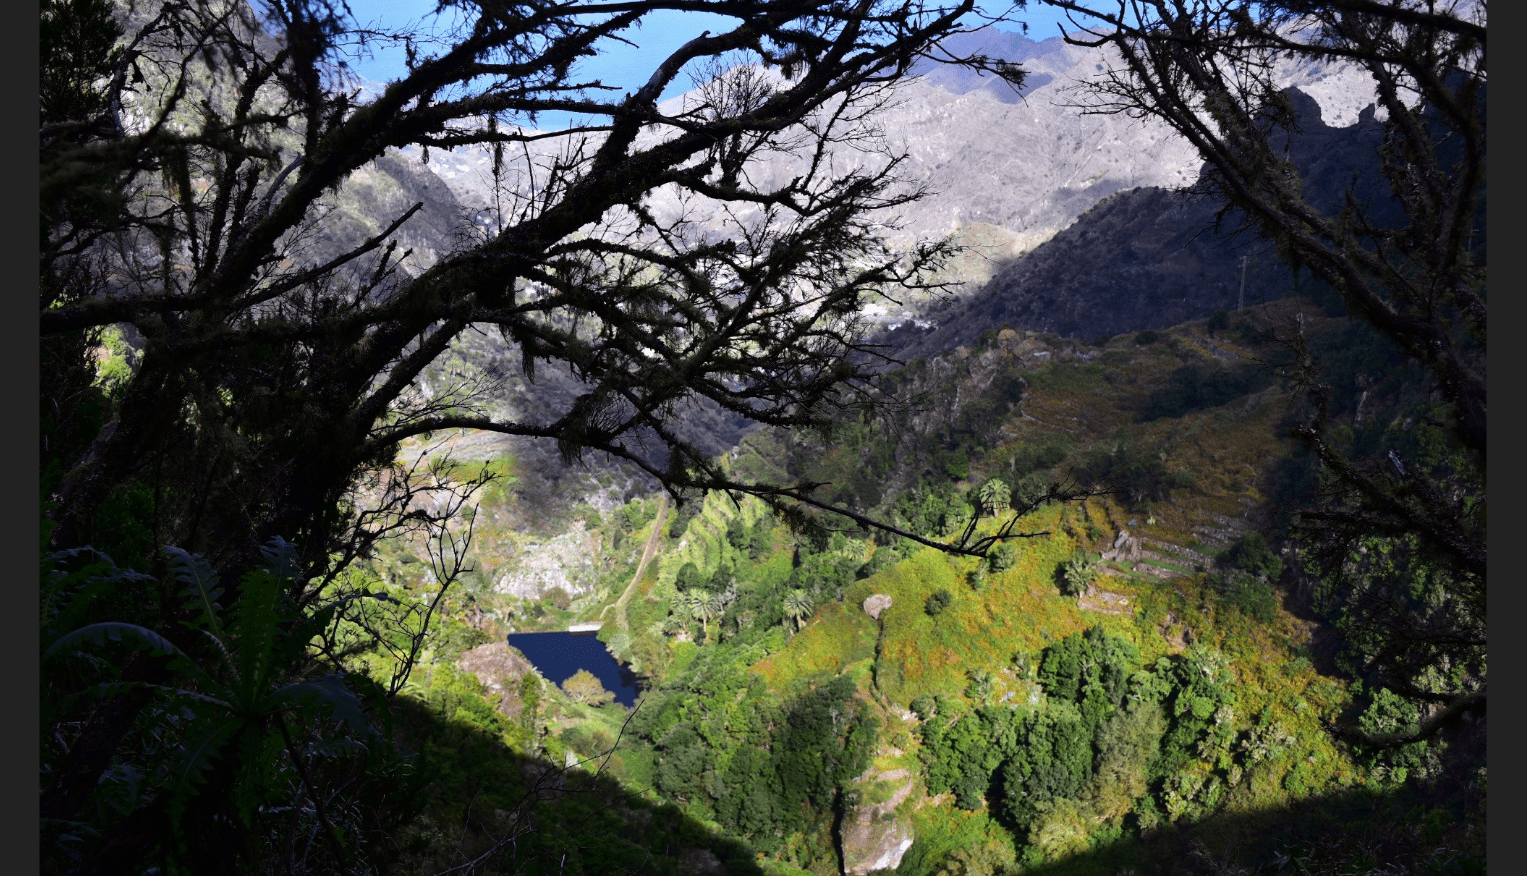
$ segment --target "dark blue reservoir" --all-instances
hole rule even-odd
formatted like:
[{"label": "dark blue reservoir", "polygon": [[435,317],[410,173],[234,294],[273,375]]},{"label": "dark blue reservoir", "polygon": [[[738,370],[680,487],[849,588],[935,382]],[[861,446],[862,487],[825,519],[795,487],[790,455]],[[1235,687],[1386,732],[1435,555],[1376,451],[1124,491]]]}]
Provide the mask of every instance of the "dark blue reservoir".
[{"label": "dark blue reservoir", "polygon": [[508,644],[522,652],[545,678],[559,685],[581,669],[587,670],[598,678],[603,686],[615,695],[615,700],[625,706],[633,705],[640,689],[636,676],[625,666],[617,662],[598,638],[592,633],[534,632],[509,634]]}]

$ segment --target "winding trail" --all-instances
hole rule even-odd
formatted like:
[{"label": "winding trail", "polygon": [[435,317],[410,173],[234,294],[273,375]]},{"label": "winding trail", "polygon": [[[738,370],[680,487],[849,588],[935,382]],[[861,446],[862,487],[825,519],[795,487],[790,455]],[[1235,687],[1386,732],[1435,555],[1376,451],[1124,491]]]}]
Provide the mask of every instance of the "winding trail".
[{"label": "winding trail", "polygon": [[656,552],[665,521],[669,498],[666,492],[659,493],[658,506],[652,530],[645,546],[637,568],[631,582],[616,602],[612,604],[617,610],[617,619],[621,629],[628,629],[629,625],[625,615],[625,609],[643,574]]}]

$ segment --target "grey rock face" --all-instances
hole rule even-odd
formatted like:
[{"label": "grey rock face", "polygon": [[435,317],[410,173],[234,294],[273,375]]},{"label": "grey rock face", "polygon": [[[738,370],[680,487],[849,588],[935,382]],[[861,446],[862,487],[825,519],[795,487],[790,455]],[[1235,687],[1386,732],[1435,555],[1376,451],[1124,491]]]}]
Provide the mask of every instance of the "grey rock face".
[{"label": "grey rock face", "polygon": [[[947,234],[978,222],[1007,230],[1017,251],[1033,249],[1111,193],[1150,186],[1172,189],[1194,183],[1201,164],[1192,147],[1159,121],[1133,119],[1121,114],[1089,114],[1080,84],[1117,65],[1117,59],[1101,50],[1069,45],[1057,36],[1038,43],[1018,34],[990,31],[952,36],[944,46],[956,56],[978,53],[1021,63],[1028,74],[1021,93],[996,77],[923,60],[872,120],[891,151],[905,150],[908,157],[901,176],[911,185],[925,185],[933,194],[898,216],[886,215],[889,237],[897,243]],[[531,175],[510,164],[496,182],[509,197],[495,199],[491,155],[483,148],[431,152],[431,167],[468,209],[489,208],[528,195]],[[1353,65],[1318,66],[1304,64],[1280,70],[1279,84],[1301,87],[1315,98],[1327,123],[1338,127],[1356,123],[1359,111],[1372,102],[1372,83]],[[753,179],[786,182],[804,166],[804,157],[778,154],[748,169]],[[879,157],[839,147],[832,158],[841,167],[865,166]],[[660,191],[651,198],[658,213],[678,211]],[[549,144],[532,159],[545,163],[559,146]],[[688,94],[672,100],[674,106],[692,99]]]},{"label": "grey rock face", "polygon": [[[888,336],[889,352],[901,360],[938,355],[1003,325],[1085,339],[1184,322],[1236,304],[1242,288],[1241,256],[1246,256],[1244,300],[1249,305],[1288,293],[1291,278],[1270,252],[1250,250],[1227,236],[1203,233],[1213,222],[1214,207],[1171,192],[1198,179],[1200,164],[1190,146],[1161,124],[1114,115],[1086,115],[1080,83],[1107,70],[1114,60],[1099,50],[993,31],[952,37],[947,46],[956,54],[982,53],[1021,62],[1029,75],[1021,93],[1000,80],[955,67],[924,65],[873,118],[890,151],[905,150],[904,179],[932,191],[928,198],[881,220],[893,245],[954,233],[971,247],[945,278],[965,284],[959,296],[936,314],[927,299],[872,305],[869,320],[897,330]],[[373,223],[418,197],[428,208],[402,229],[423,265],[463,240],[492,233],[494,210],[526,204],[537,176],[511,160],[495,178],[487,149],[431,150],[427,166],[418,151],[378,161],[375,185],[355,191],[357,206],[377,206]],[[542,422],[585,388],[564,369],[547,364],[531,385],[520,372],[518,351],[497,337],[473,336],[455,347],[462,375],[435,369],[425,392],[444,392],[464,376],[484,392],[494,416],[525,422]],[[1309,123],[1300,145],[1312,167],[1324,163],[1333,181],[1344,165],[1332,143],[1377,129],[1372,113],[1359,118],[1373,88],[1355,67],[1303,65],[1280,70],[1280,82],[1305,89]],[[737,443],[749,424],[711,404],[689,410],[680,429],[707,453],[720,453]],[[498,442],[540,472],[564,471],[548,441],[503,438]],[[710,228],[702,205],[682,204],[669,192],[657,191],[647,206],[662,220],[687,210],[699,228]],[[785,181],[799,171],[804,158],[777,155],[747,170],[757,180]],[[832,159],[842,169],[884,161],[883,155],[839,149]],[[545,167],[566,144],[552,140],[530,150],[531,161]],[[374,228],[346,228],[347,241]]]},{"label": "grey rock face", "polygon": [[1139,539],[1133,536],[1126,530],[1120,530],[1115,539],[1112,548],[1101,555],[1101,561],[1115,561],[1123,563],[1136,563],[1141,559],[1142,547]]},{"label": "grey rock face", "polygon": [[582,521],[578,520],[564,533],[542,544],[528,546],[517,559],[515,567],[501,576],[495,587],[496,592],[524,599],[537,599],[553,588],[559,587],[575,598],[591,591],[595,583],[595,565],[597,541],[584,530]]},{"label": "grey rock face", "polygon": [[[925,357],[975,340],[992,327],[1008,326],[1090,341],[1127,332],[1162,328],[1287,295],[1301,287],[1268,242],[1239,231],[1245,218],[1233,210],[1220,215],[1220,205],[1210,199],[1151,186],[1119,193],[1093,206],[1073,224],[1025,256],[1003,267],[985,289],[928,316],[937,327],[931,331],[902,331],[889,335],[889,345],[898,359]],[[1322,123],[1322,108],[1313,98],[1296,91],[1289,93],[1301,126],[1289,156],[1304,176],[1315,207],[1333,211],[1351,184],[1358,199],[1371,203],[1380,222],[1399,218],[1384,213],[1391,200],[1376,169],[1382,129],[1370,107],[1350,128],[1334,128]]]},{"label": "grey rock face", "polygon": [[879,772],[872,768],[855,783],[864,793],[879,785],[890,791],[884,803],[858,806],[845,816],[838,828],[842,859],[842,872],[847,876],[867,876],[872,873],[894,870],[913,844],[914,834],[911,826],[893,817],[896,809],[913,791],[914,778],[905,768]]},{"label": "grey rock face", "polygon": [[873,618],[878,620],[883,611],[890,607],[893,603],[892,599],[889,595],[883,594],[874,594],[864,600],[863,605],[863,609]]}]

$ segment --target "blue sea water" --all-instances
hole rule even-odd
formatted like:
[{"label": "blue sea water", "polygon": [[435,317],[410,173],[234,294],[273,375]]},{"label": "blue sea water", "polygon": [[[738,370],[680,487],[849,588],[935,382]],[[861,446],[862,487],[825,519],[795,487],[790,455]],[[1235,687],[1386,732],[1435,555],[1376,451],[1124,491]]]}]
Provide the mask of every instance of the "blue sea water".
[{"label": "blue sea water", "polygon": [[596,676],[607,690],[613,693],[617,702],[629,707],[633,705],[640,690],[636,677],[627,667],[617,662],[594,633],[542,632],[509,634],[508,644],[522,652],[545,678],[559,685],[582,668]]}]

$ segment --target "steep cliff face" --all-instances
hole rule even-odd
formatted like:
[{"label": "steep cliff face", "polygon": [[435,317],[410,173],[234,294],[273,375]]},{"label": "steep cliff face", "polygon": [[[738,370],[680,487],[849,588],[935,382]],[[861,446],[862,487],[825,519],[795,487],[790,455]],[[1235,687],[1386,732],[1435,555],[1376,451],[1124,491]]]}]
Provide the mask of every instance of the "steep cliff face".
[{"label": "steep cliff face", "polygon": [[[1268,243],[1241,229],[1245,217],[1236,210],[1219,215],[1219,205],[1210,198],[1151,186],[1121,192],[1097,204],[1052,239],[1007,266],[979,293],[929,317],[938,327],[933,331],[904,331],[892,336],[892,347],[900,358],[927,356],[970,342],[992,327],[1005,326],[1089,340],[1143,329],[1158,329],[1207,316],[1218,310],[1264,302],[1294,292],[1297,280]],[[1301,129],[1290,145],[1290,158],[1304,175],[1316,207],[1335,210],[1350,187],[1358,199],[1378,206],[1389,200],[1376,166],[1381,128],[1370,107],[1353,125],[1339,128],[1325,124],[1319,103],[1299,91],[1290,91]]]},{"label": "steep cliff face", "polygon": [[[925,60],[914,68],[915,77],[900,84],[870,119],[885,148],[862,152],[840,144],[831,160],[842,169],[885,161],[886,151],[906,153],[901,173],[908,186],[926,187],[928,198],[882,218],[890,242],[902,247],[917,239],[957,233],[977,244],[977,259],[950,278],[966,283],[965,292],[972,293],[1017,255],[1031,251],[1112,194],[1142,187],[1180,188],[1196,181],[1200,163],[1192,147],[1159,121],[1089,111],[1077,84],[1106,72],[1117,60],[1101,50],[1066,44],[1059,36],[1037,42],[1020,35],[993,30],[951,37],[944,45],[952,55],[982,54],[1021,63],[1028,75],[1021,92],[996,77]],[[465,207],[483,217],[524,202],[545,170],[529,173],[510,161],[496,179],[487,149],[432,150],[430,165]],[[1301,66],[1279,70],[1279,82],[1312,95],[1327,123],[1339,128],[1355,124],[1360,110],[1372,102],[1372,82],[1350,65]],[[747,169],[752,178],[783,183],[800,173],[810,156],[777,152]],[[566,145],[554,140],[528,150],[532,161],[544,169]],[[658,191],[647,206],[659,216],[695,207],[666,201]],[[915,312],[928,302],[915,298],[906,302]]]}]

